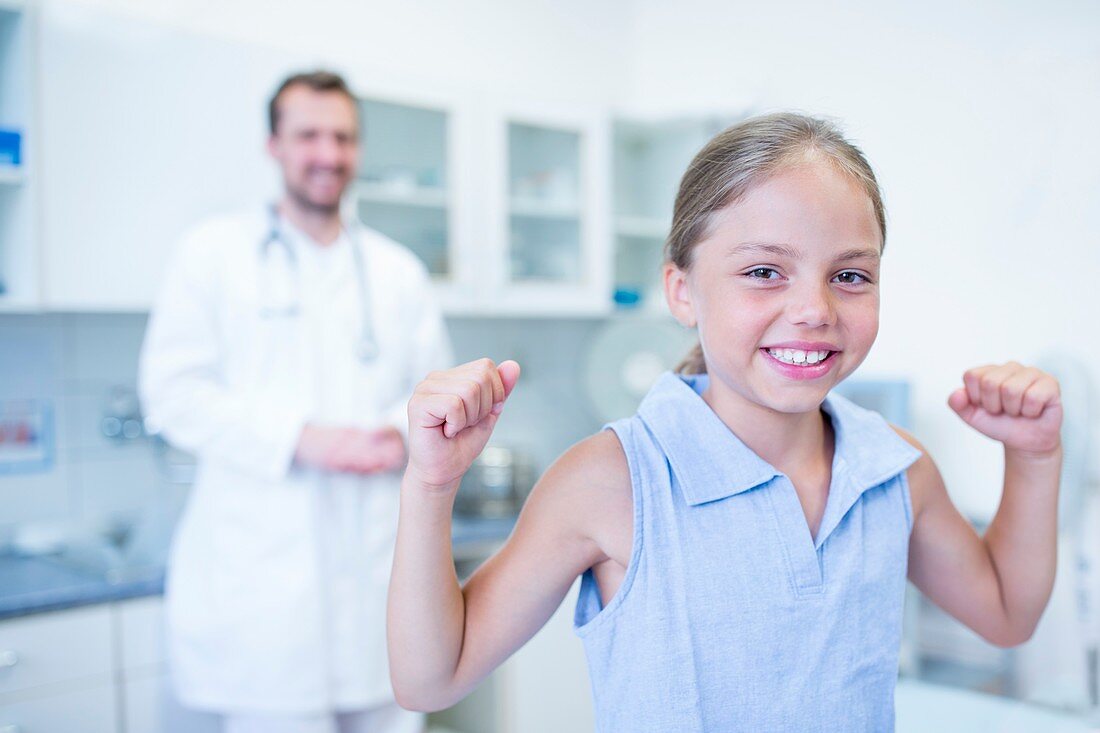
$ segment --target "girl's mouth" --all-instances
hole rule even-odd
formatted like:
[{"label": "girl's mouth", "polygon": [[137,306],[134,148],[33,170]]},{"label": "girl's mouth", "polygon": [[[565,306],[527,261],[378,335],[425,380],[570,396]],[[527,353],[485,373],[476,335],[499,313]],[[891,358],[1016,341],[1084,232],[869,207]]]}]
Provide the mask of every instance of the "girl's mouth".
[{"label": "girl's mouth", "polygon": [[827,350],[809,351],[787,348],[768,348],[764,350],[774,358],[784,363],[800,366],[811,366],[824,361],[836,352]]},{"label": "girl's mouth", "polygon": [[763,348],[759,350],[770,364],[786,377],[796,379],[815,379],[828,373],[831,369],[836,360],[836,356],[841,351],[821,350],[804,350],[785,348]]}]

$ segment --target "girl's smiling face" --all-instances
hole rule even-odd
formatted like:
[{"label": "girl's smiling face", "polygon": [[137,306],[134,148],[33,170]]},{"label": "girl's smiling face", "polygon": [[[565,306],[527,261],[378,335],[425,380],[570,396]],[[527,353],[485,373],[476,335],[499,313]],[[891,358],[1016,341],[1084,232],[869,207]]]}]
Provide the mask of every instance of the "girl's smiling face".
[{"label": "girl's smiling face", "polygon": [[686,272],[669,263],[665,268],[666,296],[674,316],[686,326],[697,325],[713,390],[721,390],[736,402],[746,402],[785,414],[817,410],[829,390],[860,366],[878,333],[879,273],[882,238],[870,197],[850,176],[824,160],[812,159],[781,169],[751,189],[738,202],[718,212],[705,237],[694,246],[691,268]]}]

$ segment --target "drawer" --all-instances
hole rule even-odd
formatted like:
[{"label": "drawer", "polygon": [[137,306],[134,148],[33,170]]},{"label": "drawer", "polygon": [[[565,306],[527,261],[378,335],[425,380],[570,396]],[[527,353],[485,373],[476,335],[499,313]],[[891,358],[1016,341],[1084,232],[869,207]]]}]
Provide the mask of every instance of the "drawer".
[{"label": "drawer", "polygon": [[125,671],[165,665],[167,660],[163,614],[164,605],[162,598],[157,596],[116,603],[114,607],[120,638],[121,669]]},{"label": "drawer", "polygon": [[0,733],[117,733],[118,727],[114,686],[108,681],[107,683],[59,694],[53,694],[19,700],[15,702],[0,702]]},{"label": "drawer", "polygon": [[112,631],[110,611],[106,604],[77,609],[39,614],[0,622],[0,695],[48,684],[71,680],[112,671]]}]

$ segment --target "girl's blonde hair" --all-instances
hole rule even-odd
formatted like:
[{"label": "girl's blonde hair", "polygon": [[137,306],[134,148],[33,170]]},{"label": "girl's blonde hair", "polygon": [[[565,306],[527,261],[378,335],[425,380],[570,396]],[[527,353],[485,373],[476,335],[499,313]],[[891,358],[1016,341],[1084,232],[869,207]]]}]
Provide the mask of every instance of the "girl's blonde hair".
[{"label": "girl's blonde hair", "polygon": [[[683,176],[675,202],[671,231],[665,245],[664,259],[684,271],[691,269],[694,246],[708,234],[716,213],[737,202],[752,188],[780,170],[808,160],[826,160],[848,175],[861,186],[871,200],[884,247],[886,236],[885,212],[880,188],[873,172],[861,150],[845,138],[836,125],[823,119],[790,112],[752,117],[728,128],[714,137],[694,158]],[[675,371],[688,374],[705,373],[706,367],[701,345],[697,344]]]}]

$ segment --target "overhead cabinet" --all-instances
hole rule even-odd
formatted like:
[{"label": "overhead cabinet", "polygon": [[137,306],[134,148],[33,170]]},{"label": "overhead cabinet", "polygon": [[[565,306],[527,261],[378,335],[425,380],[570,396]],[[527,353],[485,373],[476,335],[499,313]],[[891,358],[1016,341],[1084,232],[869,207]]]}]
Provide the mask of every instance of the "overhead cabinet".
[{"label": "overhead cabinet", "polygon": [[[20,170],[0,169],[0,278],[7,289],[0,306],[73,311],[145,311],[153,304],[171,251],[186,230],[209,216],[263,205],[280,195],[279,171],[265,154],[266,105],[275,85],[289,72],[315,66],[317,61],[284,51],[207,37],[58,0],[42,2],[38,35],[29,34],[22,9],[6,9],[0,0],[0,55],[6,82],[0,95],[0,125],[26,129],[25,143],[36,140]],[[693,152],[720,126],[716,120],[613,123],[607,110],[520,102],[484,89],[441,89],[389,72],[345,68],[362,116],[363,142],[358,175],[346,198],[346,213],[411,248],[431,273],[445,313],[466,315],[601,316],[618,306],[660,307],[657,276],[676,184]],[[31,125],[31,78],[37,78],[41,125]],[[39,68],[31,74],[30,58],[37,56]]]}]

